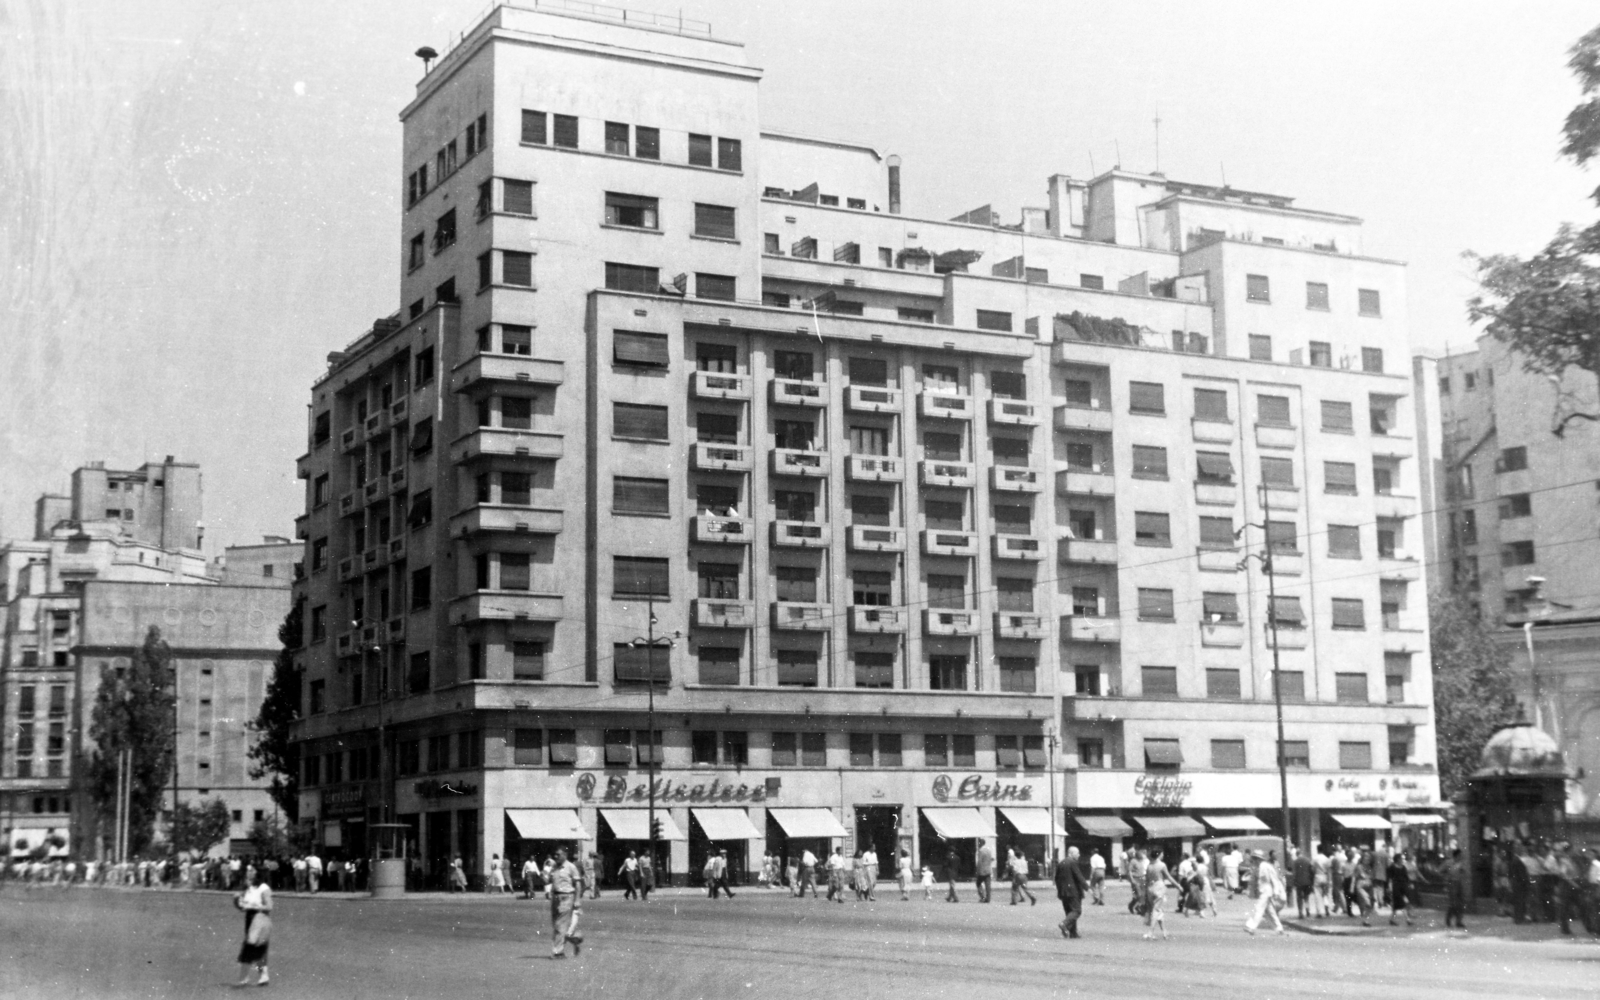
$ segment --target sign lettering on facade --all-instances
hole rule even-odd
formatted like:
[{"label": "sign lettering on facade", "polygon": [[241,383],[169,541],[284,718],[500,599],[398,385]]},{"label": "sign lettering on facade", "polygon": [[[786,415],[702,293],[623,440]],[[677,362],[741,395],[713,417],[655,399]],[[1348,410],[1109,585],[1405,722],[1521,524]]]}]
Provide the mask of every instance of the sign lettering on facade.
[{"label": "sign lettering on facade", "polygon": [[940,774],[934,778],[932,785],[932,796],[938,802],[1025,802],[1033,800],[1033,789],[1031,785],[1014,783],[984,782],[980,775],[968,775],[956,783],[948,774]]},{"label": "sign lettering on facade", "polygon": [[1182,808],[1193,787],[1193,782],[1176,776],[1141,774],[1134,781],[1134,793],[1141,801],[1142,806],[1150,808]]},{"label": "sign lettering on facade", "polygon": [[[722,802],[757,803],[767,801],[769,784],[765,779],[756,783],[724,783],[721,778],[690,783],[665,778],[655,779],[655,799],[658,803],[679,802],[701,803]],[[577,778],[574,788],[577,799],[586,803],[597,799],[605,803],[646,802],[649,798],[649,788],[645,782],[631,783],[620,775],[607,776],[601,789],[595,775],[586,772]]]}]

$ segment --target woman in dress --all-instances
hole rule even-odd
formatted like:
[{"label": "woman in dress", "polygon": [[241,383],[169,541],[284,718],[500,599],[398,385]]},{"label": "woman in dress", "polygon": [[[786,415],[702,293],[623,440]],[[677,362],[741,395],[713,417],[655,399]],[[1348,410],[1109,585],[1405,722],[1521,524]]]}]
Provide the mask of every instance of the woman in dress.
[{"label": "woman in dress", "polygon": [[265,987],[269,982],[267,961],[271,927],[272,896],[270,887],[266,884],[264,873],[258,870],[254,873],[251,886],[235,898],[235,905],[245,913],[245,937],[239,953],[240,975],[239,986],[249,986],[249,971],[252,965],[260,971],[256,985]]},{"label": "woman in dress", "polygon": [[449,889],[452,893],[457,891],[466,892],[468,885],[464,870],[462,859],[458,856],[451,861],[449,872]]},{"label": "woman in dress", "polygon": [[905,849],[900,849],[897,867],[898,882],[902,901],[909,901],[912,881],[912,873],[911,860],[909,854]]}]

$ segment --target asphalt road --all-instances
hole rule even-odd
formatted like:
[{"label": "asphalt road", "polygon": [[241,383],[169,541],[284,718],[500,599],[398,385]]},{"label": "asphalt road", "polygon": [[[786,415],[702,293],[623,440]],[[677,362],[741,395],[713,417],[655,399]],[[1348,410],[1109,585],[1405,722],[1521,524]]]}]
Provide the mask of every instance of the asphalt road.
[{"label": "asphalt road", "polygon": [[[1367,1000],[1473,997],[1594,998],[1600,990],[1600,944],[1591,939],[1557,940],[1549,928],[1511,928],[1503,921],[1480,920],[1468,934],[1444,931],[1438,914],[1426,914],[1416,930],[1367,936],[1243,934],[1244,901],[1223,902],[1221,919],[1170,918],[1171,941],[1142,941],[1143,926],[1116,905],[1088,909],[1079,941],[1061,939],[1057,901],[1039,887],[1040,905],[974,904],[970,888],[961,904],[900,900],[892,889],[877,903],[829,904],[753,888],[716,902],[688,892],[659,894],[644,905],[613,894],[585,904],[586,943],[580,959],[550,961],[548,906],[513,898],[412,897],[400,902],[278,896],[268,995],[316,998],[616,997],[621,998],[941,997],[967,999],[1071,996],[1269,998],[1357,996]],[[11,885],[0,891],[0,998],[190,998],[232,993],[242,921],[225,894],[134,890],[27,890]],[[1120,905],[1126,890],[1120,888],[1107,901]]]}]

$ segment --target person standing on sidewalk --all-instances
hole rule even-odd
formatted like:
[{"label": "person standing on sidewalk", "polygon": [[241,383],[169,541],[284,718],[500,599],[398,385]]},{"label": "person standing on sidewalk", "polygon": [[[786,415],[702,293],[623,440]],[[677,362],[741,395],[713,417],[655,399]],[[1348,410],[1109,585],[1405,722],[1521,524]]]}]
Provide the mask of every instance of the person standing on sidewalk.
[{"label": "person standing on sidewalk", "polygon": [[946,901],[952,903],[959,902],[957,890],[958,864],[959,860],[956,851],[952,848],[947,852],[946,863],[946,875],[948,886]]},{"label": "person standing on sidewalk", "polygon": [[581,950],[582,936],[576,932],[576,920],[577,892],[581,876],[577,868],[567,858],[565,847],[557,847],[555,853],[555,863],[551,870],[550,889],[552,932],[552,959],[566,959],[566,943],[572,943],[574,958]]},{"label": "person standing on sidewalk", "polygon": [[267,885],[264,871],[258,870],[254,874],[250,887],[234,898],[235,906],[245,913],[245,936],[237,959],[240,965],[240,986],[249,986],[249,970],[253,965],[258,971],[257,987],[269,984],[268,954],[272,921],[270,915],[273,908],[271,887]]},{"label": "person standing on sidewalk", "polygon": [[993,873],[995,868],[995,857],[983,838],[978,838],[975,860],[975,887],[980,903],[991,903]]},{"label": "person standing on sidewalk", "polygon": [[901,901],[909,901],[912,881],[912,864],[908,851],[902,848],[899,852],[897,863],[897,879],[901,896]]},{"label": "person standing on sidewalk", "polygon": [[1253,850],[1250,857],[1255,861],[1255,869],[1251,882],[1250,893],[1254,902],[1251,914],[1247,919],[1244,926],[1247,933],[1253,936],[1263,917],[1270,916],[1278,935],[1283,935],[1285,931],[1278,915],[1278,908],[1286,903],[1286,889],[1274,863],[1275,853],[1270,858],[1264,858],[1260,850]]},{"label": "person standing on sidewalk", "polygon": [[[1092,854],[1089,861],[1090,874],[1089,879],[1089,886],[1092,898],[1092,905],[1099,906],[1104,906],[1104,886],[1106,878],[1106,860],[1097,849]],[[1069,854],[1076,850],[1075,847]]]},{"label": "person standing on sidewalk", "polygon": [[1464,916],[1466,897],[1466,867],[1461,858],[1461,849],[1453,848],[1445,872],[1447,893],[1446,928],[1453,926],[1464,930]]},{"label": "person standing on sidewalk", "polygon": [[1371,850],[1362,852],[1354,865],[1352,873],[1350,898],[1352,908],[1361,910],[1363,926],[1370,926],[1370,919],[1375,906],[1372,895],[1374,876],[1374,859]]},{"label": "person standing on sidewalk", "polygon": [[1232,900],[1241,890],[1240,870],[1244,860],[1243,855],[1236,845],[1231,845],[1228,853],[1224,854],[1221,859],[1224,881],[1228,894],[1228,899]]},{"label": "person standing on sidewalk", "polygon": [[830,901],[836,901],[842,905],[844,903],[843,894],[846,868],[848,863],[843,856],[839,847],[835,846],[828,860],[828,891],[826,899]]},{"label": "person standing on sidewalk", "polygon": [[801,855],[798,873],[794,880],[797,897],[804,898],[806,887],[810,888],[813,900],[817,899],[817,892],[815,870],[817,863],[817,858],[809,849],[805,849]]},{"label": "person standing on sidewalk", "polygon": [[1374,880],[1373,899],[1374,907],[1389,905],[1392,911],[1393,905],[1390,901],[1389,888],[1389,869],[1394,854],[1386,841],[1379,841],[1374,850]]},{"label": "person standing on sidewalk", "polygon": [[1065,918],[1058,926],[1063,936],[1070,939],[1079,938],[1077,924],[1082,915],[1084,893],[1086,884],[1078,863],[1079,853],[1077,847],[1069,847],[1066,859],[1056,869],[1054,880],[1058,895],[1064,910]]},{"label": "person standing on sidewalk", "polygon": [[1296,855],[1293,864],[1293,876],[1299,917],[1304,919],[1310,916],[1319,916],[1322,901],[1315,885],[1316,872],[1314,863],[1308,854],[1301,852]]},{"label": "person standing on sidewalk", "polygon": [[1389,922],[1391,926],[1395,925],[1397,915],[1404,914],[1407,926],[1413,924],[1409,906],[1411,887],[1411,872],[1406,863],[1407,858],[1404,851],[1396,851],[1389,862],[1386,881],[1390,895],[1390,912]]},{"label": "person standing on sidewalk", "polygon": [[625,886],[624,899],[638,899],[640,885],[639,862],[636,852],[630,851],[619,869],[618,873],[624,880]]},{"label": "person standing on sidewalk", "polygon": [[1018,905],[1024,894],[1030,901],[1030,905],[1037,905],[1037,899],[1028,887],[1029,863],[1027,859],[1019,854],[1015,848],[1008,849],[1007,871],[1011,884],[1011,905]]},{"label": "person standing on sidewalk", "polygon": [[875,901],[875,887],[879,877],[880,869],[879,857],[874,847],[869,845],[863,853],[863,864],[865,871],[866,901]]}]

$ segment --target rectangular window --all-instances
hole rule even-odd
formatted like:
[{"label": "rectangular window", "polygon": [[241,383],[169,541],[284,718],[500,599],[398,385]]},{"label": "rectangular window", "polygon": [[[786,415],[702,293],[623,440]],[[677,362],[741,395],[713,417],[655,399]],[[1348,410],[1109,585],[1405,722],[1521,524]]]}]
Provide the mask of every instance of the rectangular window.
[{"label": "rectangular window", "polygon": [[1184,762],[1179,739],[1147,738],[1143,741],[1146,770],[1165,771],[1177,771]]},{"label": "rectangular window", "polygon": [[1076,742],[1080,768],[1101,768],[1105,767],[1104,742],[1098,739],[1081,739]]},{"label": "rectangular window", "polygon": [[1309,345],[1310,366],[1324,368],[1332,368],[1332,345],[1326,342],[1310,341]]},{"label": "rectangular window", "polygon": [[874,751],[875,741],[872,733],[859,733],[853,732],[848,734],[849,760],[851,766],[862,767],[870,767],[874,765]]},{"label": "rectangular window", "polygon": [[1314,282],[1306,282],[1306,308],[1323,311],[1329,310],[1329,287],[1326,283]]},{"label": "rectangular window", "polygon": [[1073,666],[1074,676],[1074,689],[1076,695],[1098,697],[1101,693],[1101,672],[1098,664],[1078,664]]},{"label": "rectangular window", "polygon": [[691,763],[698,765],[714,765],[718,763],[718,734],[714,731],[692,731],[691,736]]},{"label": "rectangular window", "polygon": [[1276,675],[1281,700],[1286,703],[1302,703],[1306,701],[1305,690],[1305,675],[1303,671],[1279,670]]},{"label": "rectangular window", "polygon": [[1368,679],[1366,673],[1352,672],[1340,672],[1335,675],[1337,702],[1345,704],[1363,704],[1369,702]]},{"label": "rectangular window", "polygon": [[532,181],[506,179],[502,181],[502,211],[506,213],[529,216],[533,215],[533,185]]},{"label": "rectangular window", "polygon": [[542,765],[544,761],[543,731],[539,729],[530,729],[520,728],[513,731],[513,764],[522,766]]},{"label": "rectangular window", "polygon": [[1531,495],[1526,493],[1503,496],[1500,501],[1499,513],[1500,519],[1515,519],[1531,516]]},{"label": "rectangular window", "polygon": [[654,127],[642,126],[635,126],[635,157],[643,159],[660,160],[660,130]]},{"label": "rectangular window", "polygon": [[690,165],[709,167],[713,166],[713,144],[712,137],[708,135],[691,134],[688,137],[688,161]]},{"label": "rectangular window", "polygon": [[1338,401],[1322,400],[1321,405],[1321,418],[1322,430],[1326,432],[1345,433],[1353,433],[1354,424],[1352,404],[1346,401]]},{"label": "rectangular window", "polygon": [[1356,478],[1356,469],[1354,463],[1335,462],[1329,461],[1324,463],[1325,485],[1325,492],[1333,494],[1355,495],[1357,491]]},{"label": "rectangular window", "polygon": [[521,143],[545,145],[548,141],[547,126],[548,118],[546,112],[523,109],[521,115]]},{"label": "rectangular window", "polygon": [[1012,312],[978,309],[976,313],[976,325],[978,329],[1010,332],[1013,328]]},{"label": "rectangular window", "polygon": [[967,690],[967,657],[960,655],[931,655],[929,659],[929,678],[931,690]]},{"label": "rectangular window", "polygon": [[1233,550],[1238,545],[1234,532],[1232,517],[1200,516],[1199,523],[1200,547],[1209,549]]},{"label": "rectangular window", "polygon": [[1002,611],[1031,613],[1034,609],[1034,585],[1031,579],[1000,577],[996,581],[998,608]]},{"label": "rectangular window", "polygon": [[1367,289],[1358,289],[1358,315],[1369,317],[1381,317],[1381,299],[1379,290]]},{"label": "rectangular window", "polygon": [[1293,489],[1295,485],[1293,459],[1274,457],[1261,457],[1261,474],[1263,484],[1272,488]]},{"label": "rectangular window", "polygon": [[664,515],[669,514],[669,480],[624,477],[618,476],[613,478],[613,513]]},{"label": "rectangular window", "polygon": [[1135,512],[1135,540],[1137,545],[1171,547],[1170,517],[1167,513],[1153,512]]},{"label": "rectangular window", "polygon": [[574,116],[555,114],[553,118],[553,144],[558,147],[577,149],[579,145],[579,119]]},{"label": "rectangular window", "polygon": [[826,737],[824,733],[818,732],[800,733],[801,765],[809,767],[823,767],[827,765],[826,754]]},{"label": "rectangular window", "polygon": [[851,385],[880,387],[888,386],[888,366],[884,358],[850,357],[848,363],[848,377]]},{"label": "rectangular window", "polygon": [[518,287],[533,287],[532,271],[532,253],[517,251],[500,251],[501,261],[501,278],[504,285]]},{"label": "rectangular window", "polygon": [[671,676],[670,652],[665,648],[653,648],[644,643],[613,643],[612,662],[614,683],[621,685],[642,683],[669,684]]},{"label": "rectangular window", "polygon": [[994,739],[996,763],[997,768],[1008,769],[1014,769],[1020,766],[1021,760],[1017,737],[1012,735],[996,735]]},{"label": "rectangular window", "polygon": [[976,741],[975,736],[968,734],[954,734],[951,738],[951,767],[976,767]]},{"label": "rectangular window", "polygon": [[605,151],[609,154],[626,156],[630,154],[630,127],[625,123],[605,122],[604,127]]},{"label": "rectangular window", "polygon": [[1129,412],[1138,414],[1165,415],[1164,394],[1164,387],[1161,383],[1129,382],[1130,395]]},{"label": "rectangular window", "polygon": [[1358,526],[1340,525],[1327,525],[1329,545],[1328,553],[1331,558],[1342,558],[1357,559],[1361,558],[1360,534]]},{"label": "rectangular window", "polygon": [[1536,562],[1535,543],[1531,540],[1524,540],[1510,543],[1501,547],[1501,564],[1508,567],[1530,565]]},{"label": "rectangular window", "polygon": [[1242,769],[1246,768],[1245,751],[1245,744],[1243,740],[1219,740],[1213,739],[1211,743],[1211,766],[1215,769]]},{"label": "rectangular window", "polygon": [[1215,592],[1203,592],[1202,609],[1204,621],[1209,623],[1226,622],[1237,622],[1239,617],[1237,598],[1235,593]]},{"label": "rectangular window", "polygon": [[773,732],[771,736],[771,763],[775,766],[796,766],[798,762],[798,734],[790,732]]},{"label": "rectangular window", "polygon": [[1272,361],[1272,341],[1269,335],[1248,335],[1249,356],[1252,360],[1267,361]]},{"label": "rectangular window", "polygon": [[1382,373],[1384,369],[1384,358],[1382,349],[1365,347],[1362,350],[1362,371],[1372,373]]},{"label": "rectangular window", "polygon": [[613,334],[613,362],[618,365],[658,368],[667,368],[670,362],[668,336],[664,334],[643,333],[615,330]]},{"label": "rectangular window", "polygon": [[652,294],[660,293],[660,281],[658,268],[608,262],[605,265],[605,287],[609,290],[616,290]]},{"label": "rectangular window", "polygon": [[1332,621],[1334,629],[1351,630],[1365,630],[1364,613],[1364,602],[1360,599],[1332,598]]},{"label": "rectangular window", "polygon": [[614,558],[614,595],[620,597],[644,598],[651,597],[663,599],[670,597],[668,560],[663,558],[628,557],[618,556]]},{"label": "rectangular window", "polygon": [[1339,765],[1341,769],[1350,770],[1368,770],[1372,769],[1371,746],[1370,742],[1341,741],[1339,745]]},{"label": "rectangular window", "polygon": [[668,409],[664,406],[652,406],[615,402],[613,406],[614,418],[613,435],[617,437],[661,441],[668,441]]},{"label": "rectangular window", "polygon": [[1502,450],[1496,465],[1496,472],[1510,472],[1528,469],[1527,450],[1525,446],[1514,446]]},{"label": "rectangular window", "polygon": [[1164,447],[1134,445],[1132,449],[1133,461],[1133,475],[1137,478],[1159,479],[1164,480],[1168,478],[1167,452]]},{"label": "rectangular window", "polygon": [[696,416],[696,431],[698,440],[706,443],[737,444],[739,434],[739,415],[733,414],[698,412]]},{"label": "rectangular window", "polygon": [[605,195],[604,216],[606,225],[655,230],[659,229],[658,198],[607,191]]},{"label": "rectangular window", "polygon": [[1177,678],[1177,668],[1173,666],[1147,666],[1141,666],[1141,680],[1143,694],[1147,695],[1176,697],[1178,693]]},{"label": "rectangular window", "polygon": [[1268,520],[1267,525],[1267,540],[1272,551],[1292,554],[1299,552],[1298,543],[1299,537],[1296,523],[1291,521]]},{"label": "rectangular window", "polygon": [[1020,372],[1000,371],[990,371],[989,376],[989,383],[991,395],[997,397],[1018,400],[1026,399],[1026,382],[1024,374]]},{"label": "rectangular window", "polygon": [[851,654],[854,664],[854,679],[856,688],[879,689],[888,689],[893,687],[893,678],[896,658],[894,652],[858,650]]},{"label": "rectangular window", "polygon": [[1268,276],[1260,275],[1246,275],[1246,295],[1247,301],[1265,303],[1270,302],[1270,289]]},{"label": "rectangular window", "polygon": [[740,563],[719,563],[702,561],[697,565],[698,595],[701,599],[722,600],[739,600],[741,596],[741,584]]},{"label": "rectangular window", "polygon": [[716,647],[701,645],[697,651],[698,671],[698,682],[703,685],[722,685],[731,686],[740,684],[742,653],[740,647]]},{"label": "rectangular window", "polygon": [[819,664],[818,653],[814,650],[780,649],[775,652],[777,663],[777,678],[779,686],[815,688],[819,684]]},{"label": "rectangular window", "polygon": [[1194,416],[1196,420],[1229,423],[1228,402],[1228,395],[1226,391],[1196,388],[1194,392]]},{"label": "rectangular window", "polygon": [[1232,462],[1231,455],[1225,452],[1197,452],[1197,482],[1224,485],[1233,484],[1235,471]]},{"label": "rectangular window", "polygon": [[1004,534],[1030,534],[1032,530],[1032,508],[1026,505],[994,503],[992,512],[996,532]]},{"label": "rectangular window", "polygon": [[574,765],[577,761],[577,742],[575,729],[549,729],[548,736],[549,763],[553,765]]},{"label": "rectangular window", "polygon": [[1287,427],[1292,427],[1290,404],[1288,397],[1272,395],[1258,395],[1257,399],[1258,411],[1258,423],[1268,426]]},{"label": "rectangular window", "polygon": [[1000,688],[1001,692],[1024,693],[1035,693],[1037,689],[1037,660],[1031,657],[1011,657],[1003,656],[998,658],[1000,675]]},{"label": "rectangular window", "polygon": [[1278,596],[1273,599],[1269,609],[1269,623],[1277,628],[1298,630],[1304,628],[1304,616],[1299,597],[1289,596]]},{"label": "rectangular window", "polygon": [[1308,741],[1300,740],[1284,740],[1281,744],[1281,750],[1283,765],[1287,768],[1309,769],[1310,765],[1309,745]]},{"label": "rectangular window", "polygon": [[725,138],[718,138],[717,143],[718,169],[729,171],[742,171],[742,144],[740,140]]},{"label": "rectangular window", "polygon": [[696,273],[695,278],[695,294],[697,298],[724,301],[736,301],[736,279],[732,276]]},{"label": "rectangular window", "polygon": [[1174,620],[1173,590],[1161,588],[1138,588],[1139,617],[1143,620],[1170,621]]},{"label": "rectangular window", "polygon": [[720,239],[733,240],[737,238],[736,227],[736,210],[732,207],[696,203],[694,211],[695,235]]},{"label": "rectangular window", "polygon": [[1028,466],[1030,459],[1030,447],[1028,439],[1003,436],[996,436],[991,439],[991,451],[995,465]]}]

